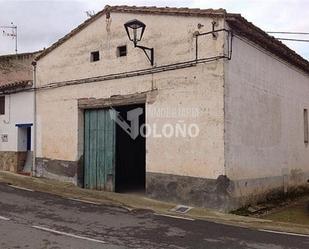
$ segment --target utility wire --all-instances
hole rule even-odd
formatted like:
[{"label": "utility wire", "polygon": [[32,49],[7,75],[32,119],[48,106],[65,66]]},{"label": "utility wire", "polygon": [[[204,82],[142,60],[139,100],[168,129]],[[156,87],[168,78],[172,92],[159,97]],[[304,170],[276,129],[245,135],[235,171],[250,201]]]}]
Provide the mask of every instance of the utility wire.
[{"label": "utility wire", "polygon": [[309,40],[303,39],[294,39],[286,38],[282,38],[278,37],[280,38],[275,38],[279,40],[292,41],[305,42],[309,42]]},{"label": "utility wire", "polygon": [[284,34],[299,35],[309,35],[309,32],[287,32],[283,31],[277,32],[269,31],[266,33],[273,34]]},{"label": "utility wire", "polygon": [[[295,32],[279,31],[269,31],[266,33],[271,34],[277,34],[294,35],[309,35],[309,32]],[[309,40],[307,39],[296,39],[280,37],[276,37],[276,39],[286,41],[290,41],[305,42],[309,42]]]}]

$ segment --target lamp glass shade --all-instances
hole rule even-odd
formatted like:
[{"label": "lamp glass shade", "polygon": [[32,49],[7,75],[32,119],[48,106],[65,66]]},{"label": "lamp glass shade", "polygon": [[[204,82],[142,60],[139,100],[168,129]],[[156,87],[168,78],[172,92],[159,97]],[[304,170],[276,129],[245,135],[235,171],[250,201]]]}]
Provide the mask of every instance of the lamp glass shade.
[{"label": "lamp glass shade", "polygon": [[126,30],[128,36],[130,40],[134,42],[134,44],[135,44],[140,41],[141,41],[146,25],[142,22],[136,19],[129,21],[124,24],[124,26]]}]

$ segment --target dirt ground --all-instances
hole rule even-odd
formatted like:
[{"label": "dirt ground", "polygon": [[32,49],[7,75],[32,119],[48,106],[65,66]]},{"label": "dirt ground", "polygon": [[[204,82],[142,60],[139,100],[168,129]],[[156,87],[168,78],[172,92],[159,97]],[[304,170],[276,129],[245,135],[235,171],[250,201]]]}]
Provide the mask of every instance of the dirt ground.
[{"label": "dirt ground", "polygon": [[288,205],[287,206],[279,207],[265,213],[265,214],[261,215],[262,218],[267,219],[283,222],[296,223],[298,224],[309,225],[309,197],[307,196],[308,197],[301,198],[292,202]]},{"label": "dirt ground", "polygon": [[305,225],[309,225],[309,195],[305,195],[307,196],[303,196],[295,198],[290,198],[279,200],[272,201],[248,207],[244,209],[238,210],[234,213],[241,215],[269,220],[280,222],[285,222],[298,224]]}]

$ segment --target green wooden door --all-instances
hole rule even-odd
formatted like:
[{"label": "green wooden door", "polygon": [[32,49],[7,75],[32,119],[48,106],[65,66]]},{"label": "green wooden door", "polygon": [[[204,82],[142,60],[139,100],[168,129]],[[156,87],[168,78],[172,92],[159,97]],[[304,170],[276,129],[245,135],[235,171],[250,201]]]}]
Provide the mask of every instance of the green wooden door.
[{"label": "green wooden door", "polygon": [[85,110],[84,117],[85,121],[84,136],[84,188],[113,191],[115,190],[115,122],[111,119],[111,115],[115,115],[115,110],[111,109],[96,109],[92,110]]}]

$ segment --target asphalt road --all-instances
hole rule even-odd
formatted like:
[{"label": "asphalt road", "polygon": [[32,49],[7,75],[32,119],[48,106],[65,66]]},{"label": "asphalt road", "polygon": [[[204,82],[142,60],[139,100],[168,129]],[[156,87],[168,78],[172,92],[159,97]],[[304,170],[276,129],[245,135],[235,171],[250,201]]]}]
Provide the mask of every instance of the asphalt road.
[{"label": "asphalt road", "polygon": [[210,249],[233,248],[237,249],[250,248],[256,249],[309,248],[309,237],[272,233],[224,225],[198,220],[187,220],[157,215],[151,212],[142,210],[130,211],[120,208],[87,203],[66,199],[48,194],[17,189],[4,184],[0,184],[0,249],[14,248],[45,249],[108,249],[137,248],[150,249],[156,248],[177,249],[183,248],[202,249]]}]

